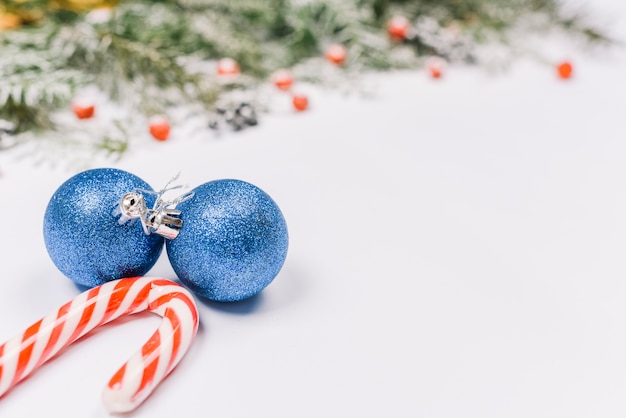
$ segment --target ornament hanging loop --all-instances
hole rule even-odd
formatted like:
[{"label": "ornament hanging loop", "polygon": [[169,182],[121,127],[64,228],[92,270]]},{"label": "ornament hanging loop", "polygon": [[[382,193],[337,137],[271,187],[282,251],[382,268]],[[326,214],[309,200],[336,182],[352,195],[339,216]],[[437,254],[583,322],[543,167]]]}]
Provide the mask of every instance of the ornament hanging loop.
[{"label": "ornament hanging loop", "polygon": [[[179,173],[168,182],[165,187],[157,192],[146,190],[137,190],[124,194],[121,199],[119,208],[123,216],[120,220],[122,223],[124,218],[140,219],[145,234],[155,233],[169,239],[175,239],[178,235],[180,229],[183,223],[182,219],[177,217],[182,213],[174,208],[176,205],[193,197],[194,191],[188,192],[171,200],[165,200],[163,196],[166,192],[185,187],[180,185],[170,187],[171,183],[178,179]],[[142,193],[156,195],[156,199],[152,208],[148,210],[144,196]]]}]

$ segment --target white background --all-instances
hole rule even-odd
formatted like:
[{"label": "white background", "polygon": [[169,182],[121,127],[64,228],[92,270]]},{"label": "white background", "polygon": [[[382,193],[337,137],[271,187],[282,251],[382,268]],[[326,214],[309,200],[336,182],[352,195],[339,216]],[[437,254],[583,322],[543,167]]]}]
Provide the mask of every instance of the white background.
[{"label": "white background", "polygon": [[[123,160],[98,163],[131,171],[158,188],[177,172],[192,187],[218,178],[239,178],[260,186],[278,202],[289,225],[290,249],[283,271],[259,297],[238,304],[199,303],[202,330],[181,365],[131,417],[312,417],[508,417],[625,417],[626,411],[626,52],[622,49],[586,51],[576,44],[555,40],[544,45],[548,59],[572,58],[576,77],[566,82],[557,79],[552,66],[527,58],[516,62],[508,73],[493,76],[478,68],[450,68],[444,79],[435,82],[421,72],[391,73],[366,79],[377,93],[369,99],[301,85],[311,98],[311,111],[299,114],[282,109],[262,118],[260,127],[216,138],[210,133],[192,136],[176,125],[170,140],[161,144],[144,135],[136,138]],[[51,194],[77,169],[36,163],[18,150],[0,153],[0,259],[0,341],[9,338],[80,293],[50,262],[42,238],[42,217]],[[160,321],[157,316],[142,313],[136,319],[113,323],[75,344],[0,399],[0,417],[105,417],[99,394],[112,373],[148,338]],[[615,35],[626,40],[626,8],[620,0],[590,2],[588,10]],[[149,275],[175,278],[165,253]]]}]

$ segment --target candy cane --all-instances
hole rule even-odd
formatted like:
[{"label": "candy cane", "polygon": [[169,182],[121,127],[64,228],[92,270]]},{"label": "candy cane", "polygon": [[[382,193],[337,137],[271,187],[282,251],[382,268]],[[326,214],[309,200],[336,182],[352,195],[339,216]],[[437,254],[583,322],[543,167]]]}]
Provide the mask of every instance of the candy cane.
[{"label": "candy cane", "polygon": [[187,351],[198,329],[198,313],[193,297],[185,288],[169,280],[157,278],[137,277],[112,281],[86,291],[29,327],[21,334],[0,345],[0,396],[61,350],[93,329],[119,317],[147,310],[154,312],[163,317],[163,321],[157,330],[143,346],[114,374],[103,391],[103,403],[108,412],[129,412],[144,401],[161,381],[171,372]]}]

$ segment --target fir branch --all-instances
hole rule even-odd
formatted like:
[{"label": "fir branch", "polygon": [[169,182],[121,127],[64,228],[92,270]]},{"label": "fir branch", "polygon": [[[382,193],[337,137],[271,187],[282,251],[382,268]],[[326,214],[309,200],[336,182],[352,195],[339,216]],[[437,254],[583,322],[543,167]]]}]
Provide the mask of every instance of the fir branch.
[{"label": "fir branch", "polygon": [[[0,32],[0,117],[14,121],[19,132],[54,127],[51,116],[57,111],[66,108],[75,91],[87,85],[97,85],[113,101],[147,115],[164,112],[171,107],[186,106],[201,111],[214,110],[220,97],[228,97],[231,90],[255,91],[275,69],[287,67],[301,70],[302,79],[321,80],[320,59],[327,44],[340,43],[348,48],[348,57],[342,68],[333,68],[350,78],[366,69],[382,70],[422,65],[424,56],[439,55],[453,61],[475,62],[473,48],[482,42],[512,43],[509,35],[523,23],[536,16],[548,28],[558,28],[596,43],[611,42],[610,37],[586,21],[586,12],[567,13],[559,0],[253,0],[3,0],[0,11],[18,16],[24,26],[17,30]],[[386,21],[395,14],[405,16],[413,25],[417,35],[400,43],[391,41],[385,29]],[[120,126],[117,134],[104,134],[95,147],[119,155],[129,147],[125,127]],[[224,81],[215,75],[214,62],[223,57],[235,58],[244,73],[234,82]],[[90,9],[100,5],[115,6],[104,19]]]},{"label": "fir branch", "polygon": [[84,75],[79,71],[65,67],[63,61],[59,59],[57,55],[44,49],[51,34],[45,27],[41,32],[34,32],[34,36],[28,36],[24,33],[14,32],[2,38],[2,52],[0,59],[0,117],[14,122],[18,133],[34,128],[45,129],[53,128],[53,124],[50,119],[50,112],[68,103],[71,98],[76,87],[86,82]]}]

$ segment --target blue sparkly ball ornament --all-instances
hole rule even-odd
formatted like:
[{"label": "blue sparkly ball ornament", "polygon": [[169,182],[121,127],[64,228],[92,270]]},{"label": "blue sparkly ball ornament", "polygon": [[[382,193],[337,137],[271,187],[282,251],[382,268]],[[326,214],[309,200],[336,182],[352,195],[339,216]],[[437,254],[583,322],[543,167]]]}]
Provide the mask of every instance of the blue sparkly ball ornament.
[{"label": "blue sparkly ball ornament", "polygon": [[[163,248],[163,237],[156,234],[145,234],[138,219],[124,221],[120,219],[119,204],[123,195],[136,189],[152,190],[148,184],[135,175],[118,169],[103,168],[85,171],[74,176],[61,185],[51,198],[44,216],[44,238],[46,247],[52,260],[59,270],[77,284],[89,287],[93,287],[115,279],[143,275],[155,264]],[[152,205],[155,197],[145,192],[147,205]]]},{"label": "blue sparkly ball ornament", "polygon": [[177,238],[166,242],[167,254],[174,270],[183,283],[196,293],[212,300],[223,302],[239,301],[257,294],[273,280],[280,270],[286,257],[288,245],[288,234],[284,217],[275,202],[261,189],[244,181],[228,179],[208,182],[194,189],[192,198],[179,204],[176,209],[181,211],[182,226]]}]

